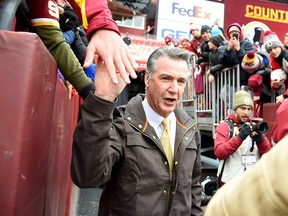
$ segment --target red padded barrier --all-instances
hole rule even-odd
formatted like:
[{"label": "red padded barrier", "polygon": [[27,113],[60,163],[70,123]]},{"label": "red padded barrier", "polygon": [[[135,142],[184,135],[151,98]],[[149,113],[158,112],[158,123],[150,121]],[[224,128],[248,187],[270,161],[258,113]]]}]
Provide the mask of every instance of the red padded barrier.
[{"label": "red padded barrier", "polygon": [[267,122],[269,128],[267,134],[266,134],[270,141],[271,141],[271,133],[275,120],[276,116],[276,112],[280,104],[274,103],[264,103],[263,106],[263,121]]},{"label": "red padded barrier", "polygon": [[0,86],[1,90],[0,99],[0,151],[0,208],[1,215],[25,215],[29,216],[40,215],[65,215],[65,211],[70,179],[69,171],[71,154],[72,135],[77,116],[79,96],[77,96],[68,102],[66,88],[56,74],[57,64],[36,34],[22,32],[0,31],[0,57],[1,73]]}]

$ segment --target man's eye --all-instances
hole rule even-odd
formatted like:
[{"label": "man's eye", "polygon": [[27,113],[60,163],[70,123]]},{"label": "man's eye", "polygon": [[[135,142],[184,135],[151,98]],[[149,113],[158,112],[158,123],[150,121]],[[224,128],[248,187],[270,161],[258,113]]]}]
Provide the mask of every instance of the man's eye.
[{"label": "man's eye", "polygon": [[186,83],[186,81],[184,80],[180,80],[177,82],[181,85],[185,85]]}]

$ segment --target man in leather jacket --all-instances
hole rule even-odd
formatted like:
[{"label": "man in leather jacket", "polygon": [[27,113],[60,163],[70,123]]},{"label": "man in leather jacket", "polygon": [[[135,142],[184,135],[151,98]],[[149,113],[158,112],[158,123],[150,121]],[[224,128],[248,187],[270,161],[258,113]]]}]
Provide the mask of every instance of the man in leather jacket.
[{"label": "man in leather jacket", "polygon": [[[126,85],[118,73],[119,84],[115,85],[111,80],[102,62],[98,61],[95,79],[95,93],[90,93],[81,107],[81,119],[75,129],[71,167],[71,175],[74,183],[81,188],[104,186],[100,201],[99,215],[123,215],[127,216],[144,215],[204,215],[201,206],[201,186],[199,182],[201,177],[200,142],[199,132],[195,120],[188,116],[179,106],[188,78],[191,52],[168,46],[164,46],[155,50],[148,59],[147,70],[145,75],[146,95],[139,94],[130,100],[126,106],[115,107],[117,97]],[[159,138],[163,130],[161,123],[164,118],[170,119],[170,140],[173,157],[171,164]]]}]

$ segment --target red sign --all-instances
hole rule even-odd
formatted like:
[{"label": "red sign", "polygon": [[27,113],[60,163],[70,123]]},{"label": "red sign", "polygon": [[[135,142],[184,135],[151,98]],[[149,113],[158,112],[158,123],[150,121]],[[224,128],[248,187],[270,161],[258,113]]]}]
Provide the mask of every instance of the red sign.
[{"label": "red sign", "polygon": [[129,48],[134,57],[134,58],[138,64],[138,66],[137,70],[146,70],[147,68],[147,61],[151,53],[156,49],[160,47],[165,45],[164,41],[160,41],[153,39],[149,39],[139,36],[128,35],[130,37],[132,42],[129,46]]},{"label": "red sign", "polygon": [[285,34],[288,30],[288,5],[279,3],[265,1],[255,0],[225,0],[225,21],[224,26],[226,30],[229,25],[233,23],[239,23],[243,27],[243,31],[247,34],[250,40],[253,39],[256,28],[261,29],[265,31],[270,30],[276,33],[281,41],[283,42]]}]

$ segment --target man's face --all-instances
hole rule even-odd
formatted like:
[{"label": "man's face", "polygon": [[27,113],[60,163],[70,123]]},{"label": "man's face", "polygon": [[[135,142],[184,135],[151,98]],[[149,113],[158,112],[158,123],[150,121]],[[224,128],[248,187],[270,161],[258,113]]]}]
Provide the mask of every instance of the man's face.
[{"label": "man's face", "polygon": [[200,35],[200,31],[198,29],[194,29],[189,32],[194,36],[192,37],[198,37]]},{"label": "man's face", "polygon": [[212,50],[216,50],[217,48],[217,46],[213,44],[213,43],[209,41],[208,44],[209,49]]},{"label": "man's face", "polygon": [[183,40],[182,40],[181,44],[183,48],[187,48],[190,47],[191,44],[189,40],[185,39]]},{"label": "man's face", "polygon": [[211,37],[211,33],[207,31],[202,33],[202,37],[204,41],[209,41],[210,37]]},{"label": "man's face", "polygon": [[157,71],[154,72],[151,77],[146,73],[145,77],[146,93],[147,101],[154,111],[165,118],[172,112],[176,109],[182,97],[185,88],[188,75],[188,71],[187,62],[180,60],[173,60],[166,57],[159,57],[158,60],[158,66]]},{"label": "man's face", "polygon": [[269,50],[269,54],[274,58],[277,58],[280,54],[282,50],[280,47],[276,47],[274,48],[273,48]]},{"label": "man's face", "polygon": [[235,111],[235,113],[237,117],[240,121],[241,122],[243,123],[247,121],[250,116],[252,112],[252,107],[244,105],[243,106],[239,106]]}]

